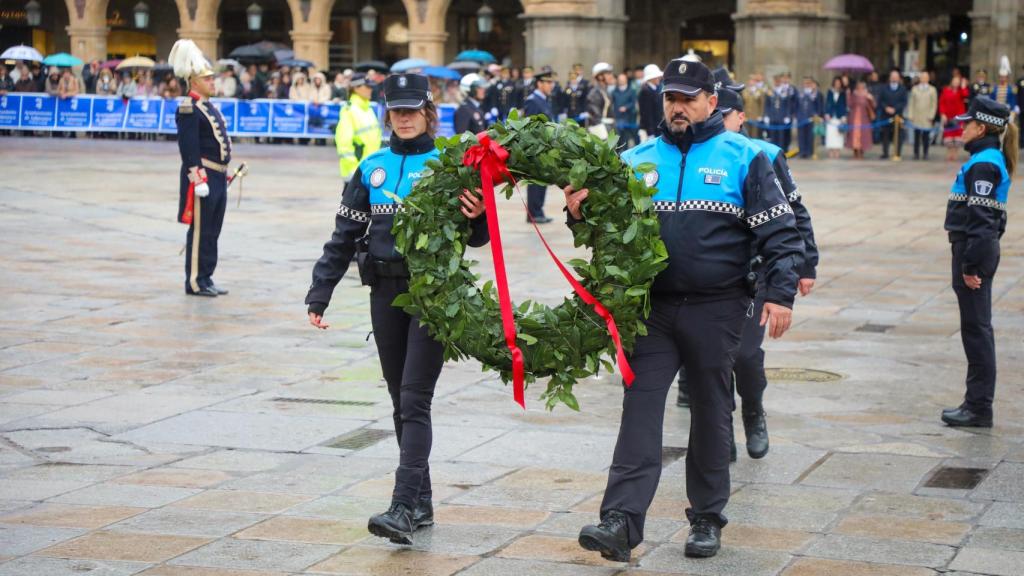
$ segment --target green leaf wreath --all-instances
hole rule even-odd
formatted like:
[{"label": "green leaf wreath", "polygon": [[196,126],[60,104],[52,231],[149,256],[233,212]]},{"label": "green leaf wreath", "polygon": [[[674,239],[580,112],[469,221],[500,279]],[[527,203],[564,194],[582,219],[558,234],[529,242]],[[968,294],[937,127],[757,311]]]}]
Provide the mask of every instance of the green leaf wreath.
[{"label": "green leaf wreath", "polygon": [[[509,151],[508,168],[517,179],[539,184],[590,189],[582,208],[586,220],[572,227],[575,245],[592,248],[592,260],[570,260],[582,284],[614,315],[625,351],[631,352],[637,336],[647,334],[643,321],[650,312],[649,289],[656,275],[667,266],[667,252],[659,233],[659,223],[651,198],[656,190],[645,185],[614,151],[616,136],[604,142],[573,123],[555,124],[538,115],[523,119],[512,116],[505,125],[494,125],[487,133]],[[396,216],[393,230],[398,250],[405,255],[411,276],[409,291],[397,297],[393,304],[416,316],[445,347],[445,359],[477,358],[486,368],[497,370],[506,384],[511,381],[511,355],[505,343],[497,292],[491,281],[479,289],[471,262],[463,258],[471,230],[468,220],[460,213],[460,191],[480,187],[480,174],[462,163],[466,150],[478,142],[472,133],[435,141],[441,157],[428,163],[428,170],[404,201],[405,209]],[[551,377],[542,397],[550,410],[560,401],[576,411],[580,408],[571,388],[578,379],[597,374],[602,365],[611,372],[615,349],[603,320],[574,294],[555,308],[527,300],[515,307],[517,343],[524,353],[527,385],[538,378]],[[515,190],[509,185],[503,191],[509,199]],[[641,166],[642,173],[654,166]]]}]

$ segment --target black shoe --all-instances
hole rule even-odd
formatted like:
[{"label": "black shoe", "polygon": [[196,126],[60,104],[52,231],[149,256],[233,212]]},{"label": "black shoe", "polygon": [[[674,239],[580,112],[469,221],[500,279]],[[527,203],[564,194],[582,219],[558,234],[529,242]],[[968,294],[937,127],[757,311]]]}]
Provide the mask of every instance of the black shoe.
[{"label": "black shoe", "polygon": [[414,531],[424,527],[430,526],[434,524],[433,508],[431,499],[425,498],[418,501],[412,513],[411,522]]},{"label": "black shoe", "polygon": [[525,222],[529,223],[533,222],[537,224],[544,224],[549,223],[553,221],[551,217],[541,216],[533,217],[532,219],[528,216]]},{"label": "black shoe", "polygon": [[963,409],[963,405],[953,408],[947,408],[942,411],[943,415],[954,413],[955,413]]},{"label": "black shoe", "polygon": [[602,557],[609,560],[619,562],[629,562],[631,551],[628,539],[628,523],[625,515],[619,511],[613,510],[606,513],[599,525],[588,525],[583,527],[578,538],[580,546],[587,550],[600,552]]},{"label": "black shoe", "polygon": [[889,158],[888,154],[883,154],[878,158],[881,160],[885,160]]},{"label": "black shoe", "polygon": [[210,287],[201,287],[199,291],[193,291],[190,289],[186,289],[186,294],[195,296],[212,297],[218,297],[218,292],[214,288]]},{"label": "black shoe", "polygon": [[688,388],[686,382],[682,381],[679,384],[678,394],[676,403],[678,407],[690,407],[690,400]]},{"label": "black shoe", "polygon": [[227,289],[222,288],[219,286],[215,284],[211,284],[210,288],[215,291],[218,295],[225,295],[229,294],[229,290]]},{"label": "black shoe", "polygon": [[766,424],[765,413],[762,409],[758,409],[757,412],[751,413],[743,412],[743,422],[746,438],[746,448],[748,453],[751,458],[758,459],[762,458],[769,452],[769,437],[767,431]]},{"label": "black shoe", "polygon": [[368,529],[370,533],[376,536],[389,539],[392,543],[408,545],[412,545],[412,534],[413,530],[412,513],[408,506],[400,502],[393,502],[387,512],[371,517],[368,523]]},{"label": "black shoe", "polygon": [[962,407],[950,412],[944,411],[941,417],[942,421],[951,427],[970,427],[991,428],[993,425],[992,415],[985,416],[969,409]]},{"label": "black shoe", "polygon": [[721,530],[719,526],[710,519],[704,517],[700,517],[695,520],[690,529],[685,548],[685,556],[689,557],[706,558],[715,556],[720,548],[720,540]]}]

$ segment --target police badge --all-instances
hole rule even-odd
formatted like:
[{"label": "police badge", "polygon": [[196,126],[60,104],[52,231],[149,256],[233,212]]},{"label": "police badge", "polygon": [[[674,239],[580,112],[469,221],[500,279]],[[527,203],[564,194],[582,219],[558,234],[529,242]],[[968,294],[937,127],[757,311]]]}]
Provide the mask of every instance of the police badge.
[{"label": "police badge", "polygon": [[974,184],[975,193],[980,196],[986,196],[990,195],[994,186],[992,182],[981,180],[977,180]]}]

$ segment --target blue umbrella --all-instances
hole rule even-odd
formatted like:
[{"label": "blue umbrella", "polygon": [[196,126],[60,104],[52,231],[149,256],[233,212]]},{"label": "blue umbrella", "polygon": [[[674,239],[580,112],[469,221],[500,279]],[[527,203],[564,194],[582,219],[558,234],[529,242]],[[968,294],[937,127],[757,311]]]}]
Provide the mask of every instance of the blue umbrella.
[{"label": "blue umbrella", "polygon": [[447,80],[461,80],[461,75],[458,71],[439,66],[431,66],[423,68],[422,73],[430,77],[439,78]]},{"label": "blue umbrella", "polygon": [[403,73],[409,71],[409,70],[420,69],[431,66],[430,62],[422,59],[407,58],[398,61],[393,64],[389,70],[393,73]]},{"label": "blue umbrella", "polygon": [[497,61],[495,57],[489,52],[482,50],[467,50],[458,54],[455,59],[456,62],[467,61],[474,61],[486,64],[496,63]]},{"label": "blue umbrella", "polygon": [[67,53],[58,53],[46,57],[43,61],[43,64],[48,66],[65,67],[81,66],[84,64],[82,60]]}]

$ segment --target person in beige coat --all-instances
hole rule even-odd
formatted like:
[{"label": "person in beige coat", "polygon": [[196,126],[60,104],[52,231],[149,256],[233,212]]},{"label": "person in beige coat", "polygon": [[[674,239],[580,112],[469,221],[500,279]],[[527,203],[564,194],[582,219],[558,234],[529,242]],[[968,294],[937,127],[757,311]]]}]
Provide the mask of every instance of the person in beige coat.
[{"label": "person in beige coat", "polygon": [[[917,83],[911,91],[907,111],[907,118],[914,136],[914,159],[928,159],[929,145],[938,103],[938,96],[936,88],[929,83],[930,78],[928,72],[921,72]],[[923,157],[921,154],[923,147]]]},{"label": "person in beige coat", "polygon": [[317,105],[328,103],[331,101],[331,89],[328,83],[327,83],[325,75],[321,72],[316,72],[313,76],[312,80],[313,94],[312,102]]},{"label": "person in beige coat", "polygon": [[296,72],[293,76],[293,82],[289,92],[288,99],[294,101],[313,102],[315,95],[315,91],[312,85],[307,80],[307,76],[301,72]]}]

